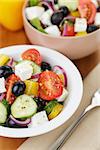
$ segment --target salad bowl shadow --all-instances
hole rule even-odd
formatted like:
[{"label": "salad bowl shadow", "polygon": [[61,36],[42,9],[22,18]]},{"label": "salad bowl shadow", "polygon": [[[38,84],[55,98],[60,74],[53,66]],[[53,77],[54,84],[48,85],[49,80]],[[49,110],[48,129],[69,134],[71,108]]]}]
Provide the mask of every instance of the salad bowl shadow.
[{"label": "salad bowl shadow", "polygon": [[[0,136],[17,138],[30,137],[40,135],[48,132],[51,131],[60,126],[68,120],[74,114],[78,107],[81,101],[82,96],[83,92],[83,85],[81,76],[79,72],[73,63],[66,57],[58,52],[55,51],[51,49],[39,46],[33,45],[18,45],[16,46],[12,46],[0,49],[0,54],[5,54],[14,58],[14,60],[18,61],[19,60],[22,53],[28,49],[32,49],[33,48],[37,49],[40,53],[44,61],[48,62],[52,67],[56,65],[60,65],[63,69],[64,67],[65,72],[67,75],[68,86],[67,87],[68,92],[68,96],[64,103],[64,107],[61,113],[55,118],[41,125],[39,125],[33,128],[22,128],[18,129],[14,128],[11,128],[0,126]],[[59,61],[60,60],[62,61]]]},{"label": "salad bowl shadow", "polygon": [[43,46],[48,47],[60,52],[61,53],[65,55],[71,59],[79,59],[87,56],[91,54],[97,50],[100,49],[99,45],[100,43],[100,29],[97,30],[84,36],[72,36],[70,37],[54,36],[46,34],[43,33],[34,28],[28,21],[25,15],[25,9],[27,5],[28,1],[26,1],[23,7],[23,13],[22,11],[24,25],[25,31],[28,38],[32,44],[40,45]]}]

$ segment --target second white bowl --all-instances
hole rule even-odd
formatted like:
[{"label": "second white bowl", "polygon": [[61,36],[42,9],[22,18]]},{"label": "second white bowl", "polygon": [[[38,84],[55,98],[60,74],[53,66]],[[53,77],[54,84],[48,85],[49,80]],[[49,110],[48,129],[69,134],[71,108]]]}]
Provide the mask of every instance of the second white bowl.
[{"label": "second white bowl", "polygon": [[52,66],[57,65],[63,67],[67,75],[68,79],[68,90],[69,94],[68,97],[65,102],[63,111],[55,118],[52,120],[40,126],[38,126],[34,128],[25,128],[21,129],[9,128],[0,126],[0,136],[11,137],[18,138],[35,136],[46,133],[58,127],[64,123],[66,121],[74,114],[78,107],[81,101],[83,90],[83,86],[81,76],[79,72],[73,63],[67,58],[63,55],[51,49],[43,47],[38,46],[26,45],[20,45],[18,46],[13,46],[0,49],[0,53],[2,53],[11,56],[16,60],[18,60],[20,57],[21,53],[22,53],[26,50],[31,48],[35,48],[39,51],[43,58],[43,60],[51,64]]}]

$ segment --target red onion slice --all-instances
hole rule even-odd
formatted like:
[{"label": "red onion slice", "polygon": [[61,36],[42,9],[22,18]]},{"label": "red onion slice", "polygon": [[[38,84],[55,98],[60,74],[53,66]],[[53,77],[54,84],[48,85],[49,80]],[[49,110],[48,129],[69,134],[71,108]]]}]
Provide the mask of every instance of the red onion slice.
[{"label": "red onion slice", "polygon": [[17,124],[21,126],[25,126],[29,124],[31,121],[31,119],[29,118],[24,121],[20,121],[16,119],[11,115],[10,114],[10,119]]},{"label": "red onion slice", "polygon": [[35,74],[31,76],[31,79],[38,79],[40,75],[40,72],[39,74]]},{"label": "red onion slice", "polygon": [[15,125],[15,122],[13,120],[9,119],[10,126],[11,125]]},{"label": "red onion slice", "polygon": [[52,9],[50,10],[54,11],[54,7],[52,1],[51,3],[45,0],[45,1],[39,3],[42,4],[48,7],[48,9]]},{"label": "red onion slice", "polygon": [[65,70],[61,67],[56,65],[56,66],[53,67],[53,71],[58,74],[63,74],[64,76],[64,86],[67,87],[67,76]]},{"label": "red onion slice", "polygon": [[4,99],[5,95],[5,93],[2,93],[0,96],[0,101],[2,101]]},{"label": "red onion slice", "polygon": [[67,36],[67,24],[65,22],[62,34],[62,36]]},{"label": "red onion slice", "polygon": [[69,15],[63,18],[66,20],[70,20],[75,21],[76,17]]},{"label": "red onion slice", "polygon": [[13,58],[10,58],[9,62],[6,64],[11,67],[12,67],[14,61]]}]

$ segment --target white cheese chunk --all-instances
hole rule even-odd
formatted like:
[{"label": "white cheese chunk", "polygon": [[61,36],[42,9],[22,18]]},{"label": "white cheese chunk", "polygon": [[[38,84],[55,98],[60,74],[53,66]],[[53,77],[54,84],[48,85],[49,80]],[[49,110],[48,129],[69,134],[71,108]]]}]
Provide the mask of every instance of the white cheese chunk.
[{"label": "white cheese chunk", "polygon": [[25,9],[25,13],[28,20],[31,20],[35,18],[40,18],[44,12],[45,11],[43,7],[37,6],[33,6],[35,7],[28,7]]},{"label": "white cheese chunk", "polygon": [[41,125],[45,123],[46,122],[48,122],[48,118],[46,112],[44,111],[42,111],[37,113],[32,117],[31,122],[28,126],[29,127],[38,127],[36,126]]},{"label": "white cheese chunk", "polygon": [[1,79],[0,77],[0,94],[6,92],[5,84],[5,80],[3,76]]},{"label": "white cheese chunk", "polygon": [[85,32],[87,28],[87,20],[84,18],[76,18],[74,28],[75,32]]},{"label": "white cheese chunk", "polygon": [[98,12],[97,14],[96,12],[95,21],[95,25],[100,26],[100,12]]},{"label": "white cheese chunk", "polygon": [[31,78],[33,71],[33,69],[31,65],[22,63],[23,64],[19,64],[15,66],[15,74],[23,81],[27,80],[27,79]]},{"label": "white cheese chunk", "polygon": [[50,21],[51,16],[53,13],[53,11],[49,9],[48,10],[44,12],[40,18],[41,22],[45,25],[49,25],[48,26],[52,25],[51,20]]},{"label": "white cheese chunk", "polygon": [[59,102],[62,102],[66,99],[68,95],[68,91],[64,88],[63,87],[63,92],[61,96],[57,98],[58,103]]},{"label": "white cheese chunk", "polygon": [[59,29],[56,25],[51,25],[53,26],[50,26],[46,28],[45,27],[45,32],[46,32],[51,35],[58,36],[62,35],[61,34],[60,30]]},{"label": "white cheese chunk", "polygon": [[95,6],[97,9],[99,5],[98,4],[97,0],[91,0],[92,4],[93,2]]}]

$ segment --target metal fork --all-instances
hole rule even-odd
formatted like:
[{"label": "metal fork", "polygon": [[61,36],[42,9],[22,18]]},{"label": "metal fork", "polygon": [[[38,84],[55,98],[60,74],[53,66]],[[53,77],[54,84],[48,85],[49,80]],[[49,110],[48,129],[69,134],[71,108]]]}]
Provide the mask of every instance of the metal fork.
[{"label": "metal fork", "polygon": [[79,125],[82,120],[91,109],[92,111],[92,109],[97,107],[100,106],[100,89],[99,89],[95,92],[90,105],[85,108],[85,109],[76,121],[73,122],[71,126],[64,131],[60,136],[52,145],[49,149],[50,150],[60,150],[66,141],[71,135],[78,125]]}]

